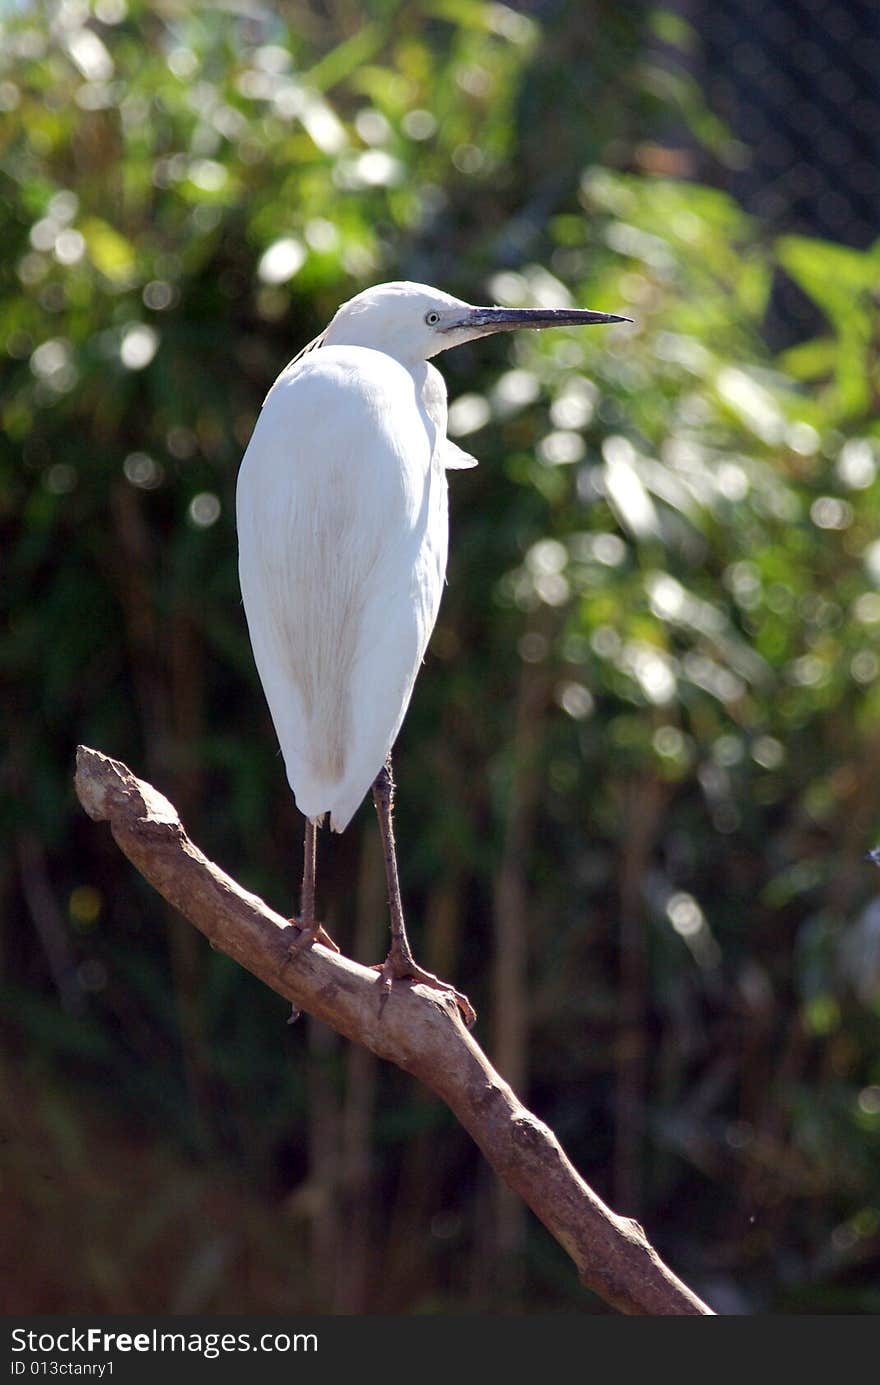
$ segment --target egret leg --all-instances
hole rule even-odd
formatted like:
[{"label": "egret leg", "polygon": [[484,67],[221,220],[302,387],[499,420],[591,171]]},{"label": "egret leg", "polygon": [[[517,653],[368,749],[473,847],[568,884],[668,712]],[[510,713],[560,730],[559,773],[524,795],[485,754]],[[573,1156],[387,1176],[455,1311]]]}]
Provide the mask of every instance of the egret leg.
[{"label": "egret leg", "polygon": [[305,824],[304,843],[304,862],[301,898],[300,926],[311,933],[314,929],[315,909],[316,845],[317,831],[316,824],[308,817]]},{"label": "egret leg", "polygon": [[385,863],[390,918],[391,946],[385,962],[377,967],[387,988],[396,979],[410,979],[453,995],[466,1025],[470,1027],[477,1017],[467,998],[452,986],[420,967],[414,960],[405,927],[397,866],[393,822],[394,785],[390,754],[373,785],[373,796],[378,819]]},{"label": "egret leg", "polygon": [[320,923],[315,922],[316,847],[317,829],[315,822],[307,818],[305,827],[304,846],[304,864],[301,897],[301,911],[299,919],[292,920],[301,930],[292,948],[292,952],[298,952],[317,940],[335,952],[340,952],[338,947]]}]

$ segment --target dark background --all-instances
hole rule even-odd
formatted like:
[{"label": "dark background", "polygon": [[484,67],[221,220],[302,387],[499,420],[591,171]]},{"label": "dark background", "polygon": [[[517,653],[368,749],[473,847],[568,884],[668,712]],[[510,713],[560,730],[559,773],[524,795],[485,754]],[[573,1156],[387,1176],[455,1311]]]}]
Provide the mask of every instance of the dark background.
[{"label": "dark background", "polygon": [[[396,753],[402,883],[417,956],[466,990],[480,1013],[475,1036],[606,1201],[639,1219],[673,1268],[722,1313],[869,1313],[880,1307],[880,900],[867,852],[880,838],[880,446],[878,9],[867,3],[494,4],[465,0],[251,6],[68,0],[5,7],[0,38],[2,445],[2,982],[0,1278],[6,1312],[595,1312],[562,1252],[524,1210],[503,1196],[451,1115],[409,1079],[308,1020],[287,1028],[285,1006],[168,911],[76,804],[70,776],[80,740],[123,759],[175,801],[199,846],[283,913],[296,908],[302,836],[247,643],[235,569],[235,473],[267,385],[345,299],[370,282],[411,277],[477,302],[585,306],[632,315],[636,328],[481,342],[444,357],[454,435],[482,464],[453,478],[450,585]],[[331,933],[362,962],[384,956],[387,928],[378,836],[367,805],[342,838],[319,837],[319,906]]]}]

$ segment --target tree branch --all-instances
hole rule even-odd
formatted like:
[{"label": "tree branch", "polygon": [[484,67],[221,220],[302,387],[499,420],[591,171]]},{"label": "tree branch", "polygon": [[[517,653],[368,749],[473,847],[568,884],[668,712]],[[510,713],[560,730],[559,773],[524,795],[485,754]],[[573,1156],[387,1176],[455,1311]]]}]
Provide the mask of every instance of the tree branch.
[{"label": "tree branch", "polygon": [[211,942],[291,1003],[421,1080],[446,1102],[498,1174],[523,1199],[572,1258],[584,1285],[625,1313],[687,1315],[713,1312],[660,1260],[638,1223],[614,1214],[578,1175],[551,1130],[527,1110],[496,1071],[463,1025],[453,998],[419,985],[395,982],[391,990],[384,989],[378,973],[318,944],[291,956],[291,943],[298,931],[208,860],[188,838],[173,806],[150,785],[136,778],[126,766],[82,745],[77,751],[76,790],[84,809],[94,821],[108,821],[117,844],[144,877]]}]

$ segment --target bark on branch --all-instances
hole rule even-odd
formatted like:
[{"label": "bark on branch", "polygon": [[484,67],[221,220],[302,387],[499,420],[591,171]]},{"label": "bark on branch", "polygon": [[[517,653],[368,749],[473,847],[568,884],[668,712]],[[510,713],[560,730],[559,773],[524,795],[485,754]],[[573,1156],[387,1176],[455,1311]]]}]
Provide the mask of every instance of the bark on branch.
[{"label": "bark on branch", "polygon": [[147,880],[211,942],[295,1006],[319,1018],[341,1034],[414,1075],[445,1101],[499,1175],[528,1205],[575,1262],[581,1281],[609,1304],[626,1313],[686,1315],[712,1312],[661,1260],[636,1222],[616,1215],[598,1197],[573,1168],[552,1131],[525,1108],[495,1070],[462,1023],[454,1000],[424,986],[395,982],[390,992],[382,987],[378,973],[318,944],[291,956],[291,943],[298,931],[208,860],[187,837],[174,807],[150,785],[137,779],[126,766],[90,748],[78,747],[75,784],[80,802],[93,821],[108,821],[117,844]]}]

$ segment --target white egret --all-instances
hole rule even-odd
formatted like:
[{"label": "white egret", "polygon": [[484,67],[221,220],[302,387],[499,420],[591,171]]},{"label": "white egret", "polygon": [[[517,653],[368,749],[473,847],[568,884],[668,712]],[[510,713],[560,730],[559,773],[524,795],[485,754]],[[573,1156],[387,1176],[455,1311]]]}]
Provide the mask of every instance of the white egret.
[{"label": "white egret", "polygon": [[404,922],[393,846],[391,755],[438,612],[446,569],[448,532],[446,471],[477,463],[446,437],[446,384],[429,359],[441,351],[501,330],[628,320],[588,310],[475,307],[431,287],[401,281],[369,288],[339,308],[327,329],[288,364],[267,395],[241,466],[236,490],[240,582],[252,647],[296,803],[306,818],[299,946],[328,938],[315,919],[315,829],[328,814],[331,830],[343,832],[371,785],[384,846],[392,945],[381,971],[385,983],[407,977],[453,994],[469,1023],[474,1016],[466,997],[414,963]]}]

